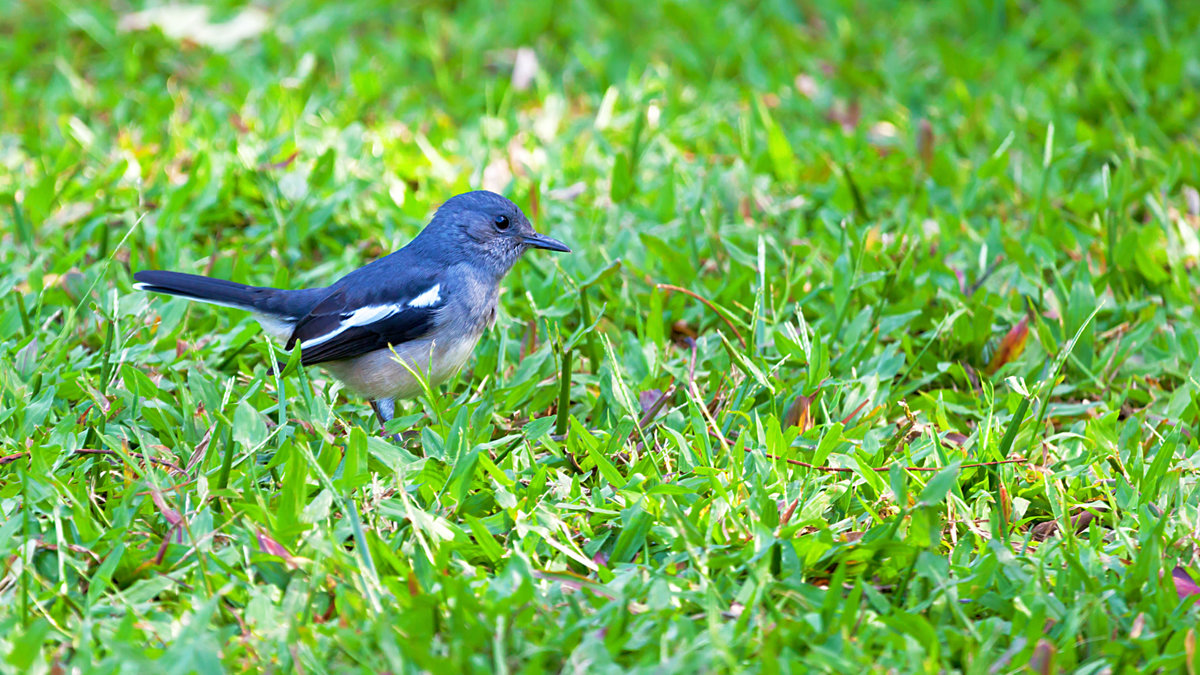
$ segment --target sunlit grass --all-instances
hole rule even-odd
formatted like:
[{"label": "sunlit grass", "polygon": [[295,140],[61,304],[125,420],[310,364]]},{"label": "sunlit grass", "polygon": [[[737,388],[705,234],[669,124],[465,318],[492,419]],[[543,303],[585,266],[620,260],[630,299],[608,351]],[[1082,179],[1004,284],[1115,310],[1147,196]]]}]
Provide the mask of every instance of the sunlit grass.
[{"label": "sunlit grass", "polygon": [[[24,3],[0,11],[0,261],[0,655],[12,670],[582,671],[1089,672],[1179,672],[1195,666],[1197,486],[1200,348],[1196,335],[1200,11],[1185,3],[766,3],[738,6],[675,3],[393,7],[393,3],[292,1],[257,15],[224,1],[207,19],[231,25],[182,37],[90,3]],[[278,355],[246,314],[130,292],[131,271],[161,267],[286,288],[322,284],[409,241],[444,198],[480,186],[505,192],[574,254],[527,257],[505,282],[499,320],[458,378],[397,412],[403,447],[387,442],[365,403],[344,394],[316,368],[277,376],[267,365]],[[520,47],[537,56],[533,70],[513,77]]]}]

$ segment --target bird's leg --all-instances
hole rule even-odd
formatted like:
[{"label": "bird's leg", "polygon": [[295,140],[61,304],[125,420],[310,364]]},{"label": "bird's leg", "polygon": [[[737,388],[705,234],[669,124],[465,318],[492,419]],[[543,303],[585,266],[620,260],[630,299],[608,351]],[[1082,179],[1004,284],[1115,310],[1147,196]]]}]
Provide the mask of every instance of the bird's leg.
[{"label": "bird's leg", "polygon": [[[383,398],[370,401],[371,406],[380,422],[386,429],[387,422],[394,417],[395,409],[395,402],[393,398]],[[396,433],[390,437],[394,442],[398,444],[402,443],[402,438],[400,433]]]}]

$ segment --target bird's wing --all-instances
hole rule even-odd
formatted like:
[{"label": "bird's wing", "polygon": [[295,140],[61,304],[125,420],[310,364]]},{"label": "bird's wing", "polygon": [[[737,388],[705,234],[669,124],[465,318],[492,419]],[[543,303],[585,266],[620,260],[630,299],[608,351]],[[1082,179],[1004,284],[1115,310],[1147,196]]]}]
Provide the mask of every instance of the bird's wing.
[{"label": "bird's wing", "polygon": [[306,365],[349,358],[422,337],[433,329],[435,315],[444,305],[443,283],[434,275],[413,275],[409,279],[399,284],[395,281],[368,291],[360,291],[347,287],[337,288],[298,322],[287,344],[289,350],[299,343],[302,350],[301,364]]}]

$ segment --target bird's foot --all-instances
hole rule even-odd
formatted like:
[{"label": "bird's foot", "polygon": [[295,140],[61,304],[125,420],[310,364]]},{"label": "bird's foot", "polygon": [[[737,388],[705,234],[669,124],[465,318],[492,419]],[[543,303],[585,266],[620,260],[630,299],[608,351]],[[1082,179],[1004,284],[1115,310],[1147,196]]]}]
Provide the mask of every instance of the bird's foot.
[{"label": "bird's foot", "polygon": [[[386,429],[387,423],[394,417],[395,411],[395,401],[391,398],[384,398],[370,401],[370,404],[382,426]],[[398,445],[403,445],[403,438],[401,433],[398,432],[387,437],[393,442]]]}]

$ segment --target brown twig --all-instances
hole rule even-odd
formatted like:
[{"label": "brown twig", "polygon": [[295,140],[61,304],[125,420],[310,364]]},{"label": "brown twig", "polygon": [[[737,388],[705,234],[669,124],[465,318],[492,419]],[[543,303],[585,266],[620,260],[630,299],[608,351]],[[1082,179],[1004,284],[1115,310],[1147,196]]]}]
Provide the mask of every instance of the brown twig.
[{"label": "brown twig", "polygon": [[[181,483],[170,485],[163,488],[161,492],[177,492],[183,488],[196,483],[196,479],[191,479]],[[151,495],[151,490],[145,490],[140,492],[134,493],[137,496],[147,496]],[[211,500],[213,497],[209,496]]]},{"label": "brown twig", "polygon": [[992,262],[975,282],[965,291],[965,295],[969,297],[973,295],[997,270],[1003,259],[1001,255],[997,255]]},{"label": "brown twig", "polygon": [[[825,472],[853,472],[858,469],[846,467],[820,466],[780,456],[764,453],[767,458],[784,461],[791,464]],[[998,461],[966,464],[960,465],[960,469],[983,467],[1015,463],[1025,463],[1029,461],[1025,458],[1020,457],[1011,459]],[[920,472],[930,472],[939,471],[948,467],[927,467],[905,466],[904,470]],[[888,472],[892,466],[883,467],[873,467],[869,470],[877,472]],[[745,452],[751,452],[752,448],[746,448]]]},{"label": "brown twig", "polygon": [[567,572],[556,572],[537,570],[532,570],[532,576],[547,581],[559,583],[565,587],[575,590],[587,589],[600,596],[610,599],[616,599],[612,593],[590,579]]},{"label": "brown twig", "polygon": [[[855,472],[857,469],[849,467],[820,466],[798,460],[782,457],[768,453],[764,453],[765,457],[775,460],[781,460],[793,465],[804,467],[819,471],[845,473]],[[1028,458],[1018,457],[1010,459],[990,462],[964,464],[960,465],[959,469],[972,468],[1017,463],[1028,463]],[[948,467],[927,467],[905,466],[905,470],[920,472],[930,472],[939,471]],[[877,472],[885,472],[891,469],[891,465],[882,467],[873,467],[869,470]],[[736,440],[719,437],[731,446],[736,445]],[[744,452],[753,452],[752,448],[746,447]],[[716,436],[718,435],[710,431],[709,435]]]},{"label": "brown twig", "polygon": [[747,348],[747,343],[735,326],[712,302],[692,291],[675,285],[658,283],[660,284],[654,284],[656,288],[665,290],[681,292],[700,301],[715,313],[726,323],[737,338],[743,348]]},{"label": "brown twig", "polygon": [[[673,381],[668,387],[652,404],[648,406],[644,413],[638,422],[638,428],[645,429],[656,417],[675,392],[675,385]],[[631,436],[637,431],[631,432]]]},{"label": "brown twig", "polygon": [[[151,457],[148,457],[140,453],[130,452],[130,456],[149,461],[152,463],[168,468],[177,473],[185,473],[181,468],[170,462]],[[81,448],[70,451],[71,453],[79,455],[96,455],[115,456],[120,457],[119,453],[109,450]],[[22,452],[0,457],[0,465],[9,464],[25,457],[29,456],[30,452]]]},{"label": "brown twig", "polygon": [[841,420],[841,423],[844,425],[859,412],[869,403],[870,399],[866,399],[856,408],[848,415]]}]

